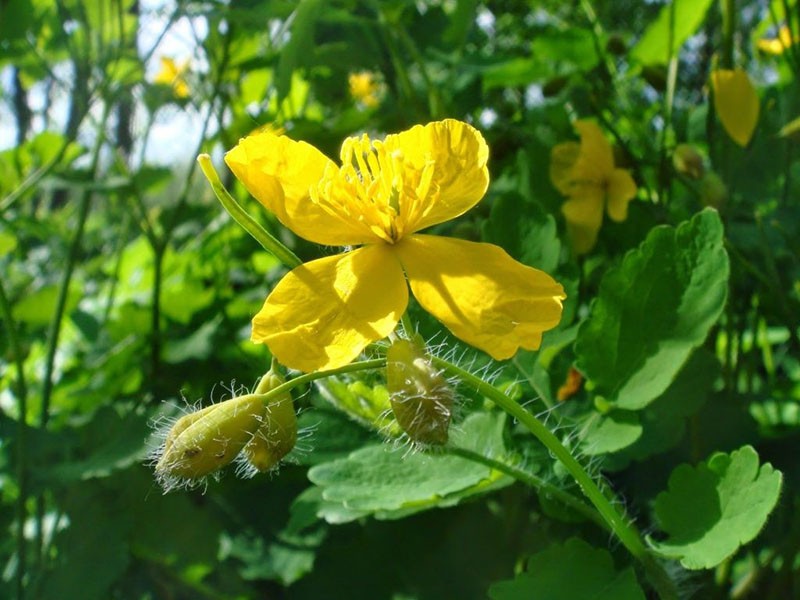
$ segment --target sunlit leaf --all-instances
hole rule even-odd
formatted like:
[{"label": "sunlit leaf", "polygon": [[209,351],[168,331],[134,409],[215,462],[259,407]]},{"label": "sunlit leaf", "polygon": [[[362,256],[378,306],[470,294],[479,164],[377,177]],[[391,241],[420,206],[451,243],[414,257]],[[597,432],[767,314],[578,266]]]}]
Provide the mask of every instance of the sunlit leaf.
[{"label": "sunlit leaf", "polygon": [[694,348],[703,342],[722,310],[726,299],[729,264],[723,244],[723,227],[717,212],[707,209],[676,228],[658,227],[652,230],[640,247],[628,253],[620,266],[609,271],[604,277],[588,318],[580,327],[575,346],[578,367],[595,385],[595,393],[603,396],[620,408],[635,410],[647,405],[667,389]]},{"label": "sunlit leaf", "polygon": [[[630,56],[635,60],[646,65],[656,63],[666,64],[671,56],[675,56],[677,51],[689,37],[695,33],[705,18],[706,13],[714,0],[674,0],[663,6],[656,20],[650,24],[633,50]],[[670,38],[673,42],[670,48]]]},{"label": "sunlit leaf", "polygon": [[683,566],[690,569],[704,569],[713,567],[735,552],[739,546],[752,540],[762,528],[777,502],[781,490],[782,474],[768,463],[759,466],[759,456],[751,446],[745,446],[730,454],[718,453],[696,467],[681,465],[673,471],[669,481],[669,489],[656,498],[655,511],[662,528],[669,536],[668,540],[653,543],[654,547],[665,556],[679,559]]}]

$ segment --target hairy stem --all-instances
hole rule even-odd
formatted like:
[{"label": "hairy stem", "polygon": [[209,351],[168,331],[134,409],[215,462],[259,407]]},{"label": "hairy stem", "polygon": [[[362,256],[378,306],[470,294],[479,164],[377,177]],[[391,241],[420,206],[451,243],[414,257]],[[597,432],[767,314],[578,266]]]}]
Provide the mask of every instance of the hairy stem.
[{"label": "hairy stem", "polygon": [[455,365],[444,360],[434,357],[432,362],[449,374],[457,377],[467,385],[494,402],[521,423],[543,443],[554,457],[559,460],[576,481],[587,498],[602,516],[615,535],[635,558],[640,561],[647,574],[650,581],[662,600],[676,600],[678,596],[675,585],[661,565],[646,547],[639,532],[613,504],[582,466],[562,443],[542,422],[516,402],[488,383]]},{"label": "hairy stem", "polygon": [[554,498],[566,506],[579,513],[605,530],[609,531],[609,525],[598,512],[581,500],[569,493],[520,468],[467,449],[454,446],[447,446],[443,449],[449,454],[479,463],[503,473],[526,485]]}]

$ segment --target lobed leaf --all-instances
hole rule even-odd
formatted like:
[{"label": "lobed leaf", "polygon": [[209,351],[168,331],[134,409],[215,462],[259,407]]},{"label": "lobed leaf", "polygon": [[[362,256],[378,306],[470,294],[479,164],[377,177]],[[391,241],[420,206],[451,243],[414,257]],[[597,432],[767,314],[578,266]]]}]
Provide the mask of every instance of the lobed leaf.
[{"label": "lobed leaf", "polygon": [[621,266],[608,271],[601,283],[598,296],[592,304],[590,315],[580,327],[575,345],[578,368],[594,383],[596,392],[623,409],[638,410],[648,405],[667,389],[695,347],[701,344],[721,313],[726,300],[729,269],[728,257],[723,245],[723,227],[716,210],[706,209],[675,229],[668,227],[655,227],[638,249],[628,252]]},{"label": "lobed leaf", "polygon": [[759,456],[751,446],[745,446],[730,454],[718,453],[696,467],[685,464],[676,468],[670,477],[668,490],[658,495],[655,504],[656,517],[669,537],[665,542],[652,542],[656,550],[668,557],[679,559],[682,565],[689,569],[704,569],[714,567],[730,556],[742,545],[754,539],[762,528],[778,500],[783,476],[768,463],[759,467]]}]

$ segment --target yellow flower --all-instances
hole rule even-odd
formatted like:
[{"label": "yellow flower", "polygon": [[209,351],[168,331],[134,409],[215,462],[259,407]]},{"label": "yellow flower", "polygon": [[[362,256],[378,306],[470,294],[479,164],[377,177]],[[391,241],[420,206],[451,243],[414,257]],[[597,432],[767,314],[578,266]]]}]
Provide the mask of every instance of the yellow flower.
[{"label": "yellow flower", "polygon": [[348,78],[350,94],[355,100],[359,101],[365,106],[369,108],[376,107],[379,103],[379,93],[381,88],[380,84],[376,79],[373,73],[368,71],[363,71],[355,73],[351,73]]},{"label": "yellow flower", "polygon": [[766,54],[775,55],[781,55],[792,45],[796,42],[798,38],[792,36],[791,31],[786,25],[782,25],[779,30],[776,38],[765,38],[758,41],[756,45],[758,50]]},{"label": "yellow flower", "polygon": [[714,96],[714,105],[718,116],[725,130],[735,143],[742,147],[747,146],[757,126],[760,109],[760,102],[756,90],[746,72],[741,69],[717,69],[711,73],[711,79]]},{"label": "yellow flower", "polygon": [[182,62],[179,66],[173,58],[161,57],[161,68],[152,81],[156,84],[171,86],[176,97],[181,98],[187,98],[190,94],[190,89],[183,75],[188,71],[189,61]]},{"label": "yellow flower", "polygon": [[267,132],[246,137],[225,156],[226,163],[249,191],[286,226],[305,239],[322,245],[362,247],[301,265],[286,275],[277,285],[253,320],[252,341],[267,344],[275,357],[288,367],[304,371],[339,367],[352,361],[368,344],[391,334],[408,305],[408,284],[419,303],[461,339],[502,360],[511,357],[518,348],[538,349],[543,332],[559,323],[564,289],[547,274],[519,263],[497,246],[416,233],[465,213],[481,199],[488,186],[488,147],[479,132],[463,122],[447,120],[416,127],[374,142],[366,136],[345,139],[340,153],[342,166],[338,166],[311,145]]},{"label": "yellow flower", "polygon": [[624,221],[627,217],[628,204],[636,195],[637,187],[627,170],[615,168],[612,148],[597,125],[593,122],[580,120],[573,125],[581,137],[581,143],[571,142],[559,144],[551,151],[550,176],[555,187],[569,199],[563,204],[562,209],[576,253],[582,254],[591,250],[595,245],[605,210],[613,221]]}]

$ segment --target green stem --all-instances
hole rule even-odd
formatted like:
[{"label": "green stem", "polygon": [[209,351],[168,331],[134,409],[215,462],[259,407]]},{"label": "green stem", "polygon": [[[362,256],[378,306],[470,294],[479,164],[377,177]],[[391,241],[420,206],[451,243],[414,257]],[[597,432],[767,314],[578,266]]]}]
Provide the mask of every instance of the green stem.
[{"label": "green stem", "polygon": [[676,10],[676,2],[672,2],[670,6],[668,36],[668,66],[664,107],[664,125],[661,133],[659,157],[659,168],[658,197],[660,204],[668,204],[667,194],[671,187],[670,168],[668,157],[668,147],[673,143],[672,120],[674,99],[677,79],[678,62],[678,53],[674,47]]},{"label": "green stem", "polygon": [[600,514],[589,505],[567,492],[522,469],[486,456],[468,449],[454,446],[445,446],[444,451],[449,454],[461,457],[479,463],[503,473],[526,485],[552,497],[585,517],[607,531],[611,529]]},{"label": "green stem", "polygon": [[678,599],[677,591],[668,574],[646,547],[639,533],[614,506],[586,471],[554,434],[540,421],[516,402],[488,383],[455,365],[439,358],[434,357],[432,361],[446,372],[457,377],[466,384],[495,403],[525,426],[563,465],[576,481],[588,499],[602,516],[613,532],[627,549],[643,566],[652,584],[662,600]]},{"label": "green stem", "polygon": [[16,461],[18,493],[16,508],[16,542],[17,562],[15,575],[16,587],[16,595],[19,600],[24,599],[24,580],[27,554],[24,527],[27,516],[26,506],[28,493],[27,476],[27,388],[24,372],[24,359],[12,313],[11,306],[0,278],[0,311],[8,337],[10,350],[17,372],[17,376],[15,381],[18,416],[17,420]]},{"label": "green stem", "polygon": [[235,221],[241,226],[265,249],[281,261],[286,266],[293,269],[303,263],[294,253],[268,232],[248,214],[226,189],[220,179],[214,167],[208,154],[200,154],[197,159],[203,173],[210,184],[216,196],[222,205]]},{"label": "green stem", "polygon": [[262,400],[267,405],[273,398],[290,391],[296,387],[320,379],[341,374],[383,368],[386,366],[386,359],[380,358],[351,363],[347,365],[337,368],[304,374],[294,378],[272,389],[268,392],[262,395]]},{"label": "green stem", "polygon": [[735,26],[736,9],[734,0],[720,0],[720,8],[722,19],[722,32],[723,38],[722,42],[721,63],[721,67],[725,69],[733,69],[733,63],[734,36]]}]

